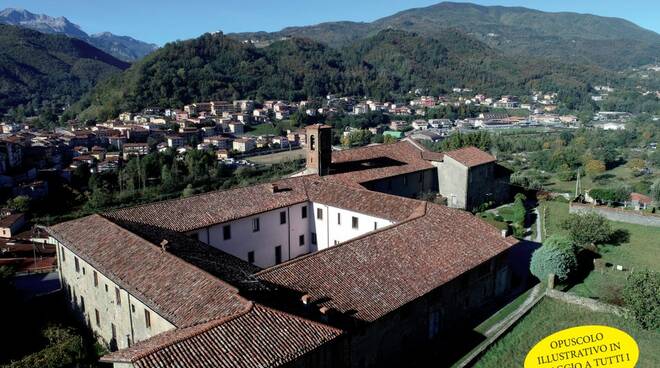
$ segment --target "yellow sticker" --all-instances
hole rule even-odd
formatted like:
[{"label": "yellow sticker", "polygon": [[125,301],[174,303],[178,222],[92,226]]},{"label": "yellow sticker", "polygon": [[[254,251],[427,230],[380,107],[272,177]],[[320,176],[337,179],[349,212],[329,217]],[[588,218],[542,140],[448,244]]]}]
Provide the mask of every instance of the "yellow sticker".
[{"label": "yellow sticker", "polygon": [[597,367],[618,368],[634,368],[639,356],[639,347],[633,338],[625,332],[612,327],[596,325],[589,325],[570,328],[556,332],[537,343],[528,353],[524,363],[524,368],[593,368]]}]

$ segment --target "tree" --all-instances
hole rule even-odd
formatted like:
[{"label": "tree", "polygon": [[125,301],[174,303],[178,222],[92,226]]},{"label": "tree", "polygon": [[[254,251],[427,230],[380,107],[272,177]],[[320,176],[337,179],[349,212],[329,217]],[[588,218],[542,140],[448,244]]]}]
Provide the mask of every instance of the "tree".
[{"label": "tree", "polygon": [[652,186],[651,185],[650,191],[652,199],[657,203],[660,203],[660,180],[656,180]]},{"label": "tree", "polygon": [[398,140],[394,137],[390,135],[384,135],[383,139],[383,143],[386,144],[396,143],[397,141]]},{"label": "tree", "polygon": [[591,159],[586,162],[585,167],[585,171],[587,175],[591,176],[595,176],[605,172],[606,168],[605,164],[602,160]]},{"label": "tree", "polygon": [[18,212],[26,212],[29,210],[30,206],[30,198],[26,196],[17,196],[7,201],[7,206],[10,210]]},{"label": "tree", "polygon": [[626,305],[631,311],[638,323],[645,329],[654,330],[660,327],[660,273],[646,270],[632,273],[628,278],[623,291],[623,295]]},{"label": "tree", "polygon": [[543,246],[533,252],[530,264],[530,272],[544,283],[547,279],[549,274],[555,274],[559,281],[563,281],[567,280],[571,273],[575,271],[578,265],[574,243],[568,237],[557,235],[553,235],[545,241]]},{"label": "tree", "polygon": [[607,241],[610,237],[612,230],[609,221],[601,215],[591,212],[579,213],[571,214],[561,223],[561,227],[569,232],[570,239],[576,244],[583,247],[590,245],[595,245]]},{"label": "tree", "polygon": [[186,198],[191,196],[195,194],[194,188],[193,188],[191,184],[188,184],[184,189],[182,193],[182,197]]},{"label": "tree", "polygon": [[646,164],[644,160],[637,158],[633,159],[632,159],[627,162],[627,166],[631,169],[637,171],[644,169],[646,166]]}]

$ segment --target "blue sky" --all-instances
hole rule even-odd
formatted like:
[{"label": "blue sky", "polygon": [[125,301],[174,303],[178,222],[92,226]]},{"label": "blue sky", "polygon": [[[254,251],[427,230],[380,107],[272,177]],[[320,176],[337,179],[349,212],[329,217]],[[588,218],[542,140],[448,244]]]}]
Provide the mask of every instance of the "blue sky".
[{"label": "blue sky", "polygon": [[[191,38],[210,31],[221,30],[225,33],[251,31],[275,31],[287,26],[316,24],[321,22],[338,20],[369,21],[406,9],[436,4],[439,0],[290,0],[282,1],[254,0],[248,1],[220,0],[1,0],[0,8],[12,7],[23,8],[36,13],[42,13],[54,16],[64,16],[74,23],[78,24],[88,33],[107,31],[121,35],[125,35],[161,45],[168,41]],[[653,31],[660,33],[660,0],[526,0],[475,0],[470,2],[486,5],[521,6],[547,11],[569,11],[624,18]]]}]

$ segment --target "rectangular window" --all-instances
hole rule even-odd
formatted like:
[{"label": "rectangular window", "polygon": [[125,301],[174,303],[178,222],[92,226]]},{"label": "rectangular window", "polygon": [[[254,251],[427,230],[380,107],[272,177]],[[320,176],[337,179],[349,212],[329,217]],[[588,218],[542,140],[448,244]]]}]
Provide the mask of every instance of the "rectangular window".
[{"label": "rectangular window", "polygon": [[231,227],[230,225],[227,225],[223,226],[223,239],[226,240],[230,239],[231,237]]},{"label": "rectangular window", "polygon": [[250,264],[254,264],[255,258],[255,256],[254,251],[249,251],[247,257],[248,261]]},{"label": "rectangular window", "polygon": [[66,259],[65,254],[64,247],[61,246],[61,255],[62,261],[63,263]]},{"label": "rectangular window", "polygon": [[317,219],[322,220],[323,218],[323,210],[321,208],[317,208],[317,213],[316,215]]},{"label": "rectangular window", "polygon": [[286,224],[286,213],[285,211],[281,211],[280,214],[280,224]]},{"label": "rectangular window", "polygon": [[84,298],[81,294],[80,299],[81,310],[84,314],[85,310],[85,305]]},{"label": "rectangular window", "polygon": [[341,223],[341,214],[339,213],[337,213],[337,224],[340,225]]},{"label": "rectangular window", "polygon": [[95,311],[95,319],[96,325],[100,327],[100,315],[98,310],[96,308]]},{"label": "rectangular window", "polygon": [[94,285],[96,288],[98,285],[98,275],[96,271],[93,271],[93,275]]},{"label": "rectangular window", "polygon": [[117,338],[116,333],[116,328],[114,324],[115,323],[111,323],[111,329],[112,339],[116,341]]},{"label": "rectangular window", "polygon": [[357,217],[353,216],[352,219],[352,228],[354,229],[358,229],[359,227],[359,221]]},{"label": "rectangular window", "polygon": [[282,261],[282,247],[280,246],[276,246],[275,249],[275,264],[280,264]]},{"label": "rectangular window", "polygon": [[253,232],[256,232],[260,230],[260,223],[259,218],[253,218],[252,221],[253,228]]},{"label": "rectangular window", "polygon": [[374,222],[374,230],[377,230],[377,222]]},{"label": "rectangular window", "polygon": [[145,324],[146,328],[150,328],[151,326],[151,322],[150,313],[149,311],[145,309],[144,312],[145,320]]},{"label": "rectangular window", "polygon": [[86,270],[84,266],[82,268],[82,274],[85,275],[86,274]]},{"label": "rectangular window", "polygon": [[116,303],[117,305],[121,305],[121,298],[120,289],[117,287],[115,287],[115,295]]},{"label": "rectangular window", "polygon": [[305,237],[304,235],[300,235],[299,238],[299,245],[302,246],[305,244]]},{"label": "rectangular window", "polygon": [[407,181],[407,176],[404,175],[403,178],[403,184],[404,186],[407,185],[408,179]]},{"label": "rectangular window", "polygon": [[317,243],[317,237],[315,232],[312,232],[311,235],[311,244],[316,245]]},{"label": "rectangular window", "polygon": [[301,208],[301,214],[302,218],[307,218],[307,206],[305,206]]},{"label": "rectangular window", "polygon": [[74,257],[75,271],[78,272],[80,271],[80,267],[78,258],[76,257]]}]

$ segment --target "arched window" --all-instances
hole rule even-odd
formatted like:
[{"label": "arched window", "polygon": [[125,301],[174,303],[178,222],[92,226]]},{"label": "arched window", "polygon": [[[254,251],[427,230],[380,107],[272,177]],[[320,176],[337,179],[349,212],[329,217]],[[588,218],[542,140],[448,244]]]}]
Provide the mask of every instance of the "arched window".
[{"label": "arched window", "polygon": [[310,137],[310,149],[311,151],[315,150],[315,137],[316,136],[312,135]]}]

